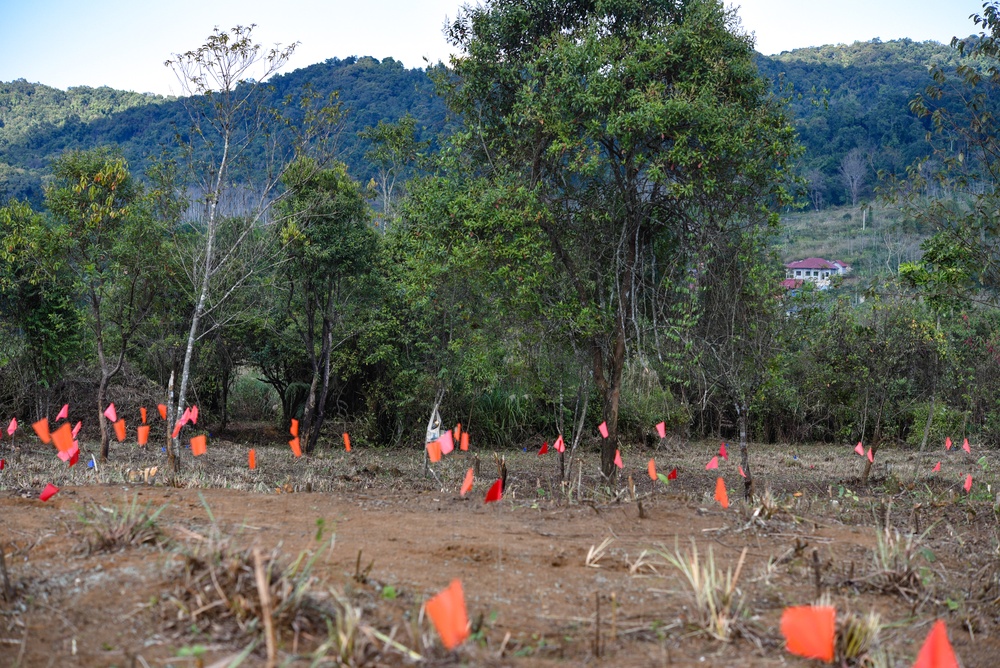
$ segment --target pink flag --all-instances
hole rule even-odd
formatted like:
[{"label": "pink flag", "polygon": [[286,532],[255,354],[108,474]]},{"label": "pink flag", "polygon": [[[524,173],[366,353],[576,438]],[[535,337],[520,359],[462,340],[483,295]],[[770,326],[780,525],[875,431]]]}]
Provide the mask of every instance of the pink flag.
[{"label": "pink flag", "polygon": [[68,408],[69,408],[68,404],[64,404],[57,416],[56,420],[68,419]]},{"label": "pink flag", "polygon": [[666,433],[665,432],[665,422],[661,422],[656,425],[656,429],[658,434],[661,439],[665,437]]},{"label": "pink flag", "polygon": [[561,434],[560,434],[555,442],[553,447],[559,452],[561,453],[565,451],[565,446],[563,438]]},{"label": "pink flag", "polygon": [[941,469],[941,463],[942,462],[938,461],[931,471],[935,472],[939,472]]},{"label": "pink flag", "polygon": [[865,451],[864,449],[861,441],[860,440],[854,450],[857,454],[861,456],[865,456]]},{"label": "pink flag", "polygon": [[196,405],[190,408],[190,419],[193,424],[197,424],[198,416],[200,411]]},{"label": "pink flag", "polygon": [[971,454],[971,451],[969,443],[967,437],[963,442],[963,450],[967,453]]},{"label": "pink flag", "polygon": [[16,430],[18,426],[16,418],[12,418],[7,428],[7,434],[12,437]]},{"label": "pink flag", "polygon": [[728,455],[726,447],[726,444],[723,442],[720,446],[719,454],[724,460],[728,461]]},{"label": "pink flag", "polygon": [[191,419],[191,410],[190,406],[185,408],[185,410],[181,417],[180,422],[182,426],[187,424]]},{"label": "pink flag", "polygon": [[972,478],[971,474],[970,474],[966,476],[966,479],[964,484],[964,488],[967,493],[971,491],[972,485]]},{"label": "pink flag", "polygon": [[450,430],[446,430],[438,440],[440,444],[441,454],[448,454],[454,450],[454,442],[452,433]]},{"label": "pink flag", "polygon": [[72,431],[72,436],[75,440],[82,426],[82,421],[78,421],[76,425],[74,427]]},{"label": "pink flag", "polygon": [[952,442],[950,438],[951,437],[946,437],[945,442],[946,450],[950,450],[952,446]]},{"label": "pink flag", "polygon": [[620,451],[616,449],[616,454],[615,456],[614,463],[619,469],[623,469],[623,462],[620,453]]},{"label": "pink flag", "polygon": [[742,466],[739,466],[738,469],[739,475],[745,478],[746,478],[746,475],[743,469],[742,470]]},{"label": "pink flag", "polygon": [[107,419],[113,423],[118,421],[118,419],[115,407],[113,403],[111,403],[105,408],[104,414]]},{"label": "pink flag", "polygon": [[708,463],[705,468],[707,470],[718,469],[718,456],[714,456]]},{"label": "pink flag", "polygon": [[603,438],[608,438],[609,434],[606,422],[602,422],[598,427],[600,433]]},{"label": "pink flag", "polygon": [[870,463],[873,463],[873,453],[871,448],[869,448],[866,454],[867,458]]}]

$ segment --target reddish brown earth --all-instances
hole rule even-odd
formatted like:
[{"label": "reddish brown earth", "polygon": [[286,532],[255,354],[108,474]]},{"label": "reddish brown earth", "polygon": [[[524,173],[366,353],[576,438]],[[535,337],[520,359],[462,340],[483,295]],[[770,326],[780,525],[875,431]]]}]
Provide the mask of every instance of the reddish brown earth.
[{"label": "reddish brown earth", "polygon": [[[841,451],[802,448],[814,471],[780,454],[758,460],[759,484],[773,486],[782,506],[773,519],[755,523],[740,503],[725,511],[710,499],[715,473],[702,470],[711,453],[658,453],[660,467],[681,463],[681,478],[669,490],[646,479],[637,486],[645,517],[623,486],[617,501],[592,480],[581,478],[585,503],[552,500],[551,464],[522,453],[510,456],[508,494],[501,503],[484,505],[481,500],[491,480],[480,479],[467,499],[457,491],[468,462],[454,459],[440,470],[445,492],[419,474],[419,461],[412,452],[353,453],[297,462],[301,474],[281,472],[291,493],[169,487],[162,483],[132,486],[109,466],[90,485],[68,484],[48,503],[36,500],[46,475],[43,467],[22,478],[0,478],[0,541],[17,594],[0,605],[0,666],[208,666],[245,646],[171,628],[165,595],[176,584],[177,546],[196,541],[212,529],[201,495],[220,529],[238,545],[280,550],[285,560],[334,544],[315,564],[323,586],[341,591],[362,610],[363,620],[423,654],[430,664],[494,665],[735,666],[819,665],[784,653],[777,624],[784,606],[812,603],[816,597],[813,548],[820,563],[820,586],[840,609],[880,611],[887,626],[881,636],[901,667],[910,665],[933,619],[944,618],[964,667],[998,665],[998,520],[991,502],[960,498],[951,483],[889,494],[879,485],[856,499],[839,497],[839,485],[855,488],[840,471]],[[703,554],[711,547],[719,567],[734,568],[744,547],[748,551],[738,585],[747,598],[749,638],[720,643],[693,628],[689,591],[675,568],[654,559],[655,570],[628,570],[643,550],[689,548],[693,538]],[[907,529],[916,503],[922,503],[921,529],[937,522],[923,545],[934,554],[927,566],[939,583],[911,601],[856,585],[871,563],[875,516],[888,512],[894,525]],[[140,503],[166,507],[158,521],[174,544],[133,548],[114,553],[86,554],[78,512],[84,504],[120,505],[136,492]],[[442,650],[425,619],[419,628],[430,648],[408,631],[423,602],[455,578],[462,579],[471,620],[481,620],[481,632],[452,653]],[[279,664],[310,665],[304,654],[317,644],[304,637],[301,647],[282,646]],[[596,568],[586,566],[588,550],[606,538],[615,539]],[[630,473],[640,481],[649,455],[635,454]],[[374,561],[366,583],[354,580],[360,550],[363,566]],[[374,658],[377,665],[408,663],[396,652]],[[297,481],[307,466],[313,471],[310,493]],[[265,665],[262,647],[242,665]],[[735,502],[738,477],[724,469]],[[913,455],[889,452],[902,469]],[[31,456],[23,453],[12,461],[27,470]],[[317,542],[317,519],[324,521],[325,537]],[[182,656],[197,645],[205,650],[198,657]],[[395,589],[396,598],[385,598],[384,587]],[[316,474],[326,465],[340,474]],[[265,483],[274,491],[282,479]]]}]

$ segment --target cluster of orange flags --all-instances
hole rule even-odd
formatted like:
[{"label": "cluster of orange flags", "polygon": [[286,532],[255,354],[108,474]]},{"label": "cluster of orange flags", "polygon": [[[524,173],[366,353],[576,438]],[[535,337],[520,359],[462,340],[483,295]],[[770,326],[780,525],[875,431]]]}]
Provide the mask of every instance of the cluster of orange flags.
[{"label": "cluster of orange flags", "polygon": [[[959,475],[960,479],[964,476],[963,488],[967,493],[971,492],[973,482],[972,475],[963,473]],[[967,438],[963,438],[962,450],[968,454],[971,454],[971,447]],[[941,471],[942,467],[942,462],[938,460],[932,468],[932,472],[936,473]],[[950,451],[953,444],[950,437],[946,437],[945,442],[945,447],[946,451]],[[856,452],[862,453],[860,441],[858,445],[855,449]],[[872,461],[871,452],[869,448],[868,454],[869,460]]]},{"label": "cluster of orange flags", "polygon": [[469,623],[462,585],[460,580],[454,579],[448,587],[427,601],[425,607],[428,616],[434,625],[446,649],[452,650],[459,646],[470,634]]},{"label": "cluster of orange flags", "polygon": [[[836,622],[836,609],[832,606],[796,606],[786,608],[783,612],[780,624],[780,630],[786,641],[786,650],[791,654],[832,664],[835,656]],[[948,639],[946,626],[943,621],[937,619],[928,634],[917,656],[912,668],[958,668],[958,663],[952,645]]]},{"label": "cluster of orange flags", "polygon": [[440,437],[425,444],[430,462],[435,463],[439,462],[442,456],[449,454],[454,451],[457,443],[460,451],[469,451],[470,438],[467,431],[463,431],[461,423],[459,423],[451,430],[445,430]]}]

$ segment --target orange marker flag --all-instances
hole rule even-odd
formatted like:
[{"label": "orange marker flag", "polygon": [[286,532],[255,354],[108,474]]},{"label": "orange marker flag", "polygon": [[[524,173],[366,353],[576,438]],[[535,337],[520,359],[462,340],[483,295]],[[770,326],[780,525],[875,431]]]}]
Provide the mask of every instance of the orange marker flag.
[{"label": "orange marker flag", "polygon": [[467,472],[460,491],[460,495],[464,497],[468,492],[472,489],[474,481],[474,473],[473,468],[469,468]]},{"label": "orange marker flag", "polygon": [[343,434],[343,439],[345,447],[345,452],[351,452],[351,444],[349,435],[346,431]]},{"label": "orange marker flag", "polygon": [[293,437],[299,437],[299,420],[292,418],[290,426],[290,432]]},{"label": "orange marker flag", "polygon": [[946,437],[945,442],[945,444],[946,450],[950,450],[952,446],[952,442],[950,438],[951,437]]},{"label": "orange marker flag", "polygon": [[469,436],[468,432],[464,432],[461,434],[460,445],[460,451],[469,451]]},{"label": "orange marker flag", "polygon": [[288,442],[295,457],[297,458],[301,457],[301,447],[300,440],[298,436],[297,436]]},{"label": "orange marker flag", "polygon": [[616,449],[616,453],[614,463],[619,469],[623,469],[623,462],[620,454],[620,450]]},{"label": "orange marker flag", "polygon": [[935,472],[939,472],[941,469],[941,463],[942,462],[938,461],[931,471]]},{"label": "orange marker flag", "polygon": [[739,466],[738,467],[738,471],[741,477],[747,478],[746,477],[746,475],[741,465]]},{"label": "orange marker flag", "polygon": [[963,440],[963,445],[962,447],[965,452],[971,454],[971,451],[969,443],[967,438]]},{"label": "orange marker flag", "polygon": [[968,473],[964,484],[964,488],[967,493],[971,492],[972,484],[972,475]]},{"label": "orange marker flag", "polygon": [[715,494],[715,500],[717,500],[723,508],[728,508],[729,506],[728,496],[726,486],[723,478],[719,477],[717,480]]},{"label": "orange marker flag", "polygon": [[49,483],[40,494],[39,499],[44,502],[51,498],[61,490],[59,488]]},{"label": "orange marker flag", "polygon": [[484,503],[488,503],[500,501],[502,497],[503,488],[503,480],[498,479],[490,488],[485,498]]},{"label": "orange marker flag", "polygon": [[836,609],[831,606],[798,606],[786,608],[783,612],[780,625],[782,635],[786,638],[786,651],[799,656],[816,659],[829,663],[834,660],[834,650]]},{"label": "orange marker flag", "polygon": [[912,668],[958,668],[958,662],[951,644],[948,638],[945,623],[941,620],[937,620],[928,634]]},{"label": "orange marker flag", "polygon": [[147,444],[150,430],[150,426],[145,424],[137,427],[137,441],[140,446],[144,446]]},{"label": "orange marker flag", "polygon": [[453,431],[453,437],[455,442],[460,442],[462,433],[463,433],[461,423],[457,423]]},{"label": "orange marker flag", "polygon": [[609,433],[608,428],[606,422],[602,422],[598,427],[600,433],[603,438],[609,438]]},{"label": "orange marker flag", "polygon": [[37,435],[43,443],[47,444],[51,442],[51,437],[49,429],[48,418],[43,418],[31,425]]},{"label": "orange marker flag", "polygon": [[650,479],[655,482],[657,480],[657,476],[655,463],[655,459],[651,458],[648,463],[648,467],[647,468]]},{"label": "orange marker flag", "polygon": [[426,602],[425,609],[435,627],[446,649],[452,650],[462,643],[469,635],[469,624],[461,581],[456,579],[451,582],[450,586]]},{"label": "orange marker flag", "polygon": [[124,419],[120,419],[114,423],[114,429],[116,436],[117,440],[120,442],[124,441],[126,436],[126,424]]},{"label": "orange marker flag", "polygon": [[140,407],[140,412],[142,424],[146,424],[147,422],[147,411],[145,407]]},{"label": "orange marker flag", "polygon": [[207,441],[206,436],[203,434],[192,437],[190,441],[192,456],[199,456],[205,454],[207,451]]},{"label": "orange marker flag", "polygon": [[172,438],[177,438],[181,430],[185,423],[179,419],[176,423],[172,433]]},{"label": "orange marker flag", "polygon": [[865,456],[865,453],[864,448],[861,441],[860,440],[854,450],[859,456]]},{"label": "orange marker flag", "polygon": [[65,403],[57,415],[56,420],[62,420],[68,418],[68,411],[69,405]]},{"label": "orange marker flag", "polygon": [[660,422],[655,426],[658,434],[661,439],[664,438],[666,434],[665,429],[665,422]]},{"label": "orange marker flag", "polygon": [[708,470],[718,469],[718,456],[714,456],[708,463],[704,469]]},{"label": "orange marker flag", "polygon": [[167,407],[163,404],[158,404],[157,407],[159,413],[161,417],[161,419],[166,420],[167,418]]},{"label": "orange marker flag", "polygon": [[72,449],[73,441],[72,431],[68,422],[62,424],[59,429],[51,433],[50,438],[60,453],[67,453]]},{"label": "orange marker flag", "polygon": [[435,463],[441,461],[441,446],[438,440],[427,442],[426,447],[430,462]]},{"label": "orange marker flag", "polygon": [[248,453],[248,464],[250,470],[255,470],[256,466],[256,454],[255,449],[250,449]]}]

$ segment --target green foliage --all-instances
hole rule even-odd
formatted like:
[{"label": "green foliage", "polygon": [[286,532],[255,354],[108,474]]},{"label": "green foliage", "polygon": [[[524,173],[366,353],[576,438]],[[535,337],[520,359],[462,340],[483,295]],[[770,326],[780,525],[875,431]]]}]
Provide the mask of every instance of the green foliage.
[{"label": "green foliage", "polygon": [[[964,436],[964,430],[968,417],[965,413],[942,404],[935,404],[933,417],[927,443],[929,447],[940,448],[947,438],[960,441]],[[912,412],[912,425],[906,440],[907,445],[916,447],[920,445],[923,439],[924,429],[931,406],[928,401],[917,405]]]}]

